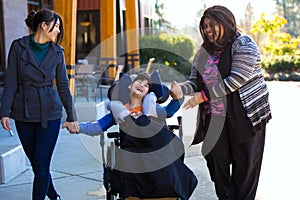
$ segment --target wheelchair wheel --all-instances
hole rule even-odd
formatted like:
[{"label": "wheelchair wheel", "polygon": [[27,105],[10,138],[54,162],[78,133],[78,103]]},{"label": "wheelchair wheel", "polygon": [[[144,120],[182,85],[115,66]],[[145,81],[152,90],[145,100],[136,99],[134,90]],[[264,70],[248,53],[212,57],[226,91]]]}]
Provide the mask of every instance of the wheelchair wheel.
[{"label": "wheelchair wheel", "polygon": [[106,191],[106,200],[124,200],[124,198],[123,198],[118,195],[117,196],[112,194],[111,192]]},{"label": "wheelchair wheel", "polygon": [[108,191],[106,191],[106,200],[115,200],[115,196],[110,192]]}]

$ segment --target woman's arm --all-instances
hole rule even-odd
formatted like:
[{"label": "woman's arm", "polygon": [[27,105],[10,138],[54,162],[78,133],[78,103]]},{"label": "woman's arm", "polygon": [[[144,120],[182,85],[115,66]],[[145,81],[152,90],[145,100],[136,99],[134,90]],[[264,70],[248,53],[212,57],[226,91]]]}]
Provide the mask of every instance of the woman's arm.
[{"label": "woman's arm", "polygon": [[232,67],[229,76],[225,77],[218,85],[214,87],[209,89],[211,97],[221,97],[226,95],[237,90],[246,84],[257,75],[260,70],[257,71],[258,68],[260,68],[260,58],[259,51],[256,44],[254,42],[249,36],[245,35],[238,37],[232,46]]},{"label": "woman's arm", "polygon": [[190,95],[194,93],[195,92],[201,92],[199,91],[203,90],[203,85],[202,80],[201,71],[203,71],[204,67],[205,66],[209,56],[208,52],[202,47],[197,51],[197,52],[194,57],[192,64],[192,66],[190,76],[188,79],[188,80],[181,84],[181,89],[184,95]]},{"label": "woman's arm", "polygon": [[197,86],[198,88],[197,84],[199,84],[199,80],[198,79],[199,75],[198,75],[199,73],[194,65],[191,69],[191,73],[189,79],[180,85],[181,87],[181,89],[184,95],[189,95],[197,91]]},{"label": "woman's arm", "polygon": [[0,116],[3,117],[9,117],[11,108],[18,85],[18,75],[20,75],[18,71],[18,60],[20,59],[16,49],[17,49],[16,45],[19,44],[15,41],[14,41],[11,46],[9,51],[8,58],[8,65],[7,69],[5,73],[4,84],[4,89],[1,100],[1,112]]},{"label": "woman's arm", "polygon": [[75,109],[72,95],[70,91],[67,74],[65,61],[64,52],[63,48],[59,47],[57,48],[60,48],[61,53],[60,54],[60,61],[56,68],[56,83],[59,95],[67,114],[67,117],[66,121],[69,122],[77,121]]}]

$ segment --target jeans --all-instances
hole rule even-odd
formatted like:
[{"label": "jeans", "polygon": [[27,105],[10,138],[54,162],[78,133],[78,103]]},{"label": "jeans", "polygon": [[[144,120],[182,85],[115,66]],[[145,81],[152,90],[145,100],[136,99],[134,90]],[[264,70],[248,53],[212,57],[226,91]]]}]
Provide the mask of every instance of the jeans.
[{"label": "jeans", "polygon": [[31,164],[34,174],[34,178],[32,196],[32,200],[44,200],[47,195],[51,199],[56,199],[58,195],[53,185],[51,176],[50,171],[50,165],[51,159],[57,140],[60,128],[60,119],[56,119],[58,120],[48,121],[47,129],[42,128],[40,122],[31,122],[15,121],[15,123],[18,134],[20,140],[24,150]]}]

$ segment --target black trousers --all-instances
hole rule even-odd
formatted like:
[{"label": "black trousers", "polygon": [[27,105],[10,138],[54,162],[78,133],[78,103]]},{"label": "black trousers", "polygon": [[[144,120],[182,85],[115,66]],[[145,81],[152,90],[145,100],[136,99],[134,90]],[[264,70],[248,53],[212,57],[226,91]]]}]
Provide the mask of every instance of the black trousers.
[{"label": "black trousers", "polygon": [[245,137],[250,137],[244,143],[233,143],[232,140],[233,135],[231,134],[232,128],[229,124],[227,119],[226,119],[220,135],[216,141],[216,143],[213,147],[205,156],[205,157],[211,178],[214,183],[217,196],[221,200],[254,200],[256,194],[262,162],[265,139],[265,124],[262,129],[253,134],[253,130],[249,130],[249,132],[239,133],[241,134],[245,134]]}]

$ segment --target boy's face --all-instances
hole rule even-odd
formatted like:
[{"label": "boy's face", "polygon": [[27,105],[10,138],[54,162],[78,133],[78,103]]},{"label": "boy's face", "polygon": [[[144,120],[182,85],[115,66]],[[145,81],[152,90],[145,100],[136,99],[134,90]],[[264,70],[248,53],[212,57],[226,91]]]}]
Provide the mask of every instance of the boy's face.
[{"label": "boy's face", "polygon": [[148,93],[149,89],[149,84],[148,80],[137,80],[135,81],[129,86],[130,90],[130,94],[132,97],[132,95],[142,98]]}]

